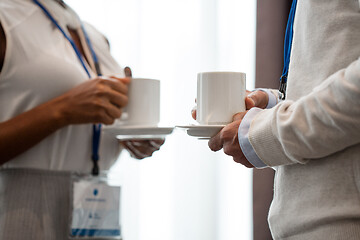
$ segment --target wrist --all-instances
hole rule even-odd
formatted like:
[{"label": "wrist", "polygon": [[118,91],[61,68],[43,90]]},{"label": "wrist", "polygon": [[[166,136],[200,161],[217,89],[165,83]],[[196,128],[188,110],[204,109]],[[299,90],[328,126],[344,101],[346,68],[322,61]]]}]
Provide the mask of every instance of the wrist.
[{"label": "wrist", "polygon": [[44,104],[43,108],[44,106],[47,110],[48,108],[48,118],[49,116],[51,122],[53,122],[54,126],[54,127],[58,129],[66,126],[70,124],[69,122],[69,118],[67,116],[66,111],[66,107],[63,106],[61,99],[57,98],[54,99]]}]

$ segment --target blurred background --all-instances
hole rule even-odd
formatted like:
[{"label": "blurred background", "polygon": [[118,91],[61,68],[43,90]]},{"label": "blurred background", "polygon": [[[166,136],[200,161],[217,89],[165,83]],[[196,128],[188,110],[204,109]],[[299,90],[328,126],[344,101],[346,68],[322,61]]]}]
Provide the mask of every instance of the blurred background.
[{"label": "blurred background", "polygon": [[[83,21],[91,23],[109,39],[113,56],[123,67],[131,66],[134,77],[158,78],[161,82],[161,124],[167,126],[194,124],[190,112],[195,103],[196,91],[196,77],[198,72],[207,71],[236,71],[245,72],[247,76],[247,89],[254,89],[255,82],[256,1],[241,0],[73,0],[65,0],[79,14]],[[131,158],[127,152],[123,152],[118,161],[111,171],[111,176],[119,180],[122,186],[121,209],[122,232],[124,240],[247,240],[253,239],[252,222],[252,170],[247,169],[236,163],[222,152],[212,153],[207,146],[207,141],[194,139],[181,130],[175,130],[172,135],[168,136],[163,147],[150,158],[139,161]]]}]

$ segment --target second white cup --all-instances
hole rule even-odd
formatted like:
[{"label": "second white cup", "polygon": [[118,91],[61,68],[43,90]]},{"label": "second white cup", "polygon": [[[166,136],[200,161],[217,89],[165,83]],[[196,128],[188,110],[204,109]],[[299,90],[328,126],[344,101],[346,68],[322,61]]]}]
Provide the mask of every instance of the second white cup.
[{"label": "second white cup", "polygon": [[246,83],[246,74],[241,72],[204,72],[198,73],[197,80],[197,115],[196,113],[197,122],[202,125],[223,125],[231,122],[234,114],[245,111]]}]

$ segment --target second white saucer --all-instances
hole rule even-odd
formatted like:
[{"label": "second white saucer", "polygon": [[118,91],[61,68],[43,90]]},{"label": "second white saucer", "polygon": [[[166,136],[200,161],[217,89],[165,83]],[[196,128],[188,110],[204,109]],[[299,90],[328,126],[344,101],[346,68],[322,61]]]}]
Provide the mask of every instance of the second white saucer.
[{"label": "second white saucer", "polygon": [[176,126],[176,128],[180,128],[185,130],[189,136],[196,137],[203,139],[208,139],[216,135],[225,125],[186,125],[184,126]]}]

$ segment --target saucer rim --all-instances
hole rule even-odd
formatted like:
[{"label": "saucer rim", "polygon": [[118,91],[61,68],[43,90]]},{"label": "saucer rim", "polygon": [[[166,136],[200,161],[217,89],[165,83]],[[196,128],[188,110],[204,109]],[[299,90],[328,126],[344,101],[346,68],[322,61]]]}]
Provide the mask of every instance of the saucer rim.
[{"label": "saucer rim", "polygon": [[109,125],[107,126],[103,126],[104,129],[173,129],[176,127],[172,126],[167,126],[149,125],[120,125],[116,126],[114,125]]},{"label": "saucer rim", "polygon": [[[157,127],[159,126],[153,127],[155,126],[149,127],[142,127],[138,126],[134,127],[135,126],[124,128],[117,127],[115,126],[111,126],[113,127],[108,127],[103,129],[103,131],[113,135],[116,137],[119,136],[128,136],[129,140],[132,136],[134,138],[138,138],[144,139],[150,137],[143,137],[141,138],[141,136],[165,136],[169,135],[173,133],[174,127]],[[136,131],[130,133],[128,132],[132,130]]]},{"label": "saucer rim", "polygon": [[175,128],[189,128],[187,129],[194,128],[222,128],[226,126],[226,124],[220,125],[222,124],[216,125],[198,125],[194,124],[192,125],[176,125]]},{"label": "saucer rim", "polygon": [[196,130],[208,132],[210,131],[219,130],[219,131],[227,125],[188,125],[186,126],[174,126],[176,127],[185,130],[187,135],[191,137],[193,137],[204,140],[207,140],[214,136],[215,135],[211,136],[206,134],[195,134],[191,132],[195,131],[196,133]]}]

